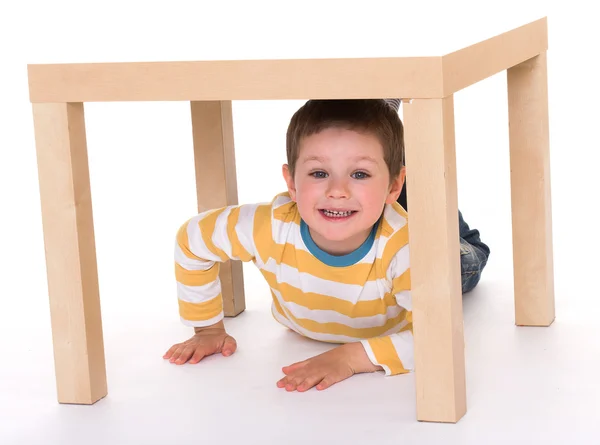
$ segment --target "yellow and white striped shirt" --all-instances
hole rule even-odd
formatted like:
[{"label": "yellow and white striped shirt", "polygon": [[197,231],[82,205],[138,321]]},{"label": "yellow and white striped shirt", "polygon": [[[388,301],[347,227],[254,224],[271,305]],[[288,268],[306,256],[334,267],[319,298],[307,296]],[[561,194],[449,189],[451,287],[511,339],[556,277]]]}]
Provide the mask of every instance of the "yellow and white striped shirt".
[{"label": "yellow and white striped shirt", "polygon": [[386,205],[382,216],[373,231],[374,238],[361,257],[346,265],[328,265],[313,254],[315,245],[302,234],[303,224],[296,205],[286,192],[278,195],[269,203],[232,206],[206,211],[188,220],[178,231],[175,247],[175,268],[180,317],[184,324],[197,327],[210,326],[224,318],[218,264],[230,260],[253,261],[269,284],[273,300],[272,311],[274,318],[283,325],[306,337],[326,342],[341,343],[361,341],[371,361],[383,367],[387,376],[414,370],[407,213],[399,204]]}]

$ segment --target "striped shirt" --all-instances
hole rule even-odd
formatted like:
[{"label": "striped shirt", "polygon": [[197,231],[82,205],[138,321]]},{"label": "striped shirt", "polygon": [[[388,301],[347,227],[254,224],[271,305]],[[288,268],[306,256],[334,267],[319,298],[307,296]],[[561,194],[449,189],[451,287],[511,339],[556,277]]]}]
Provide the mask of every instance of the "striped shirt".
[{"label": "striped shirt", "polygon": [[321,341],[335,343],[361,342],[371,362],[382,367],[388,376],[414,370],[407,213],[397,202],[386,206],[379,221],[374,227],[370,238],[356,251],[341,257],[330,256],[315,246],[295,204],[286,192],[278,195],[269,203],[238,205],[205,211],[187,221],[177,232],[175,247],[175,269],[180,318],[185,325],[199,327],[214,325],[224,318],[218,263],[230,260],[253,261],[267,281],[272,295],[272,313],[275,319],[284,326],[304,336]]}]

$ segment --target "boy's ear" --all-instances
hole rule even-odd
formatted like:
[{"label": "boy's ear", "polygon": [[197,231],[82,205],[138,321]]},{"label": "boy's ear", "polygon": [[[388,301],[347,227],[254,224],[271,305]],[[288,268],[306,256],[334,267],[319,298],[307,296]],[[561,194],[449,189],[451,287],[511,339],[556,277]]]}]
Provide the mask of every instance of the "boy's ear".
[{"label": "boy's ear", "polygon": [[394,181],[392,181],[386,200],[386,204],[391,204],[396,201],[400,195],[405,182],[406,171],[406,167],[403,166],[399,174]]},{"label": "boy's ear", "polygon": [[290,173],[288,164],[284,164],[282,167],[282,171],[284,179],[287,185],[288,191],[292,200],[296,202],[296,190],[293,177]]}]

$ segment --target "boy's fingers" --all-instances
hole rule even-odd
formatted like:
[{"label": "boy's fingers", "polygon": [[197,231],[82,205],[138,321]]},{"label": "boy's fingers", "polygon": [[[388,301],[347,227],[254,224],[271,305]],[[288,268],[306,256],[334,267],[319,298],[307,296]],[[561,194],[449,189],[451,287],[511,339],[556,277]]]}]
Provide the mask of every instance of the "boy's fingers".
[{"label": "boy's fingers", "polygon": [[171,357],[177,346],[178,345],[175,345],[171,347],[163,356],[164,359],[167,359]]},{"label": "boy's fingers", "polygon": [[179,358],[180,352],[181,352],[179,348],[177,348],[172,354],[169,361],[171,362],[169,363],[175,363],[178,358]]},{"label": "boy's fingers", "polygon": [[291,377],[290,376],[286,377],[287,381],[285,387],[286,391],[292,391],[296,390],[299,384],[305,380],[305,375],[303,374],[304,375],[299,375]]},{"label": "boy's fingers", "polygon": [[193,354],[194,350],[193,346],[187,346],[183,348],[175,362],[177,364],[182,364],[186,363]]},{"label": "boy's fingers", "polygon": [[288,387],[289,384],[290,388],[292,387],[293,383],[293,377],[289,376],[286,376],[282,378],[277,382],[277,386],[280,388],[285,388],[289,390]]},{"label": "boy's fingers", "polygon": [[276,385],[280,388],[284,388],[288,391],[292,391],[296,390],[302,392],[309,390],[319,383],[318,389],[325,389],[338,381],[330,376],[324,376],[320,373],[315,373],[308,375],[302,371],[302,375],[287,375],[278,381]]},{"label": "boy's fingers", "polygon": [[188,362],[194,355],[195,354],[197,349],[205,350],[204,349],[206,348],[200,348],[196,346],[192,345],[188,345],[185,349],[182,355],[182,359],[184,360],[184,363]]},{"label": "boy's fingers", "polygon": [[190,364],[195,364],[202,360],[206,355],[204,348],[196,348],[195,352],[193,353],[192,357],[189,361]]},{"label": "boy's fingers", "polygon": [[306,359],[305,361],[299,362],[283,367],[282,370],[285,374],[288,374],[299,368],[303,366],[307,363]]},{"label": "boy's fingers", "polygon": [[306,391],[312,388],[313,387],[322,380],[322,376],[313,375],[309,375],[311,376],[306,377],[298,386],[297,390],[300,392]]},{"label": "boy's fingers", "polygon": [[311,384],[309,379],[306,379],[300,383],[297,387],[297,391],[299,392],[303,392],[306,391],[314,386],[314,383]]},{"label": "boy's fingers", "polygon": [[338,381],[340,380],[335,378],[330,375],[326,375],[322,380],[317,386],[317,390],[323,390],[328,388]]}]

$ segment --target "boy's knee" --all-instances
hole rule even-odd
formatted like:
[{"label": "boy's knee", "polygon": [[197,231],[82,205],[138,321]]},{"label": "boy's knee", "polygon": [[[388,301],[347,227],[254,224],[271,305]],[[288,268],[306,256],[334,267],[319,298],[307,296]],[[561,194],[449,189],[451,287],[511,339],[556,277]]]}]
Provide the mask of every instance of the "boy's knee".
[{"label": "boy's knee", "polygon": [[480,274],[476,273],[473,273],[462,277],[461,284],[462,290],[462,294],[465,294],[469,292],[475,288],[480,280]]},{"label": "boy's knee", "polygon": [[461,272],[461,276],[462,292],[465,293],[470,291],[477,285],[480,280],[482,271],[487,263],[488,254],[477,247],[461,239],[460,244]]}]

